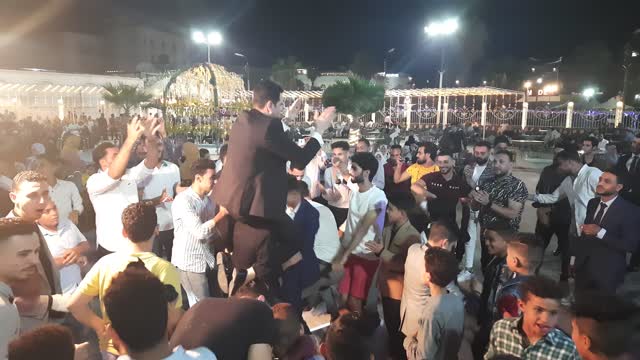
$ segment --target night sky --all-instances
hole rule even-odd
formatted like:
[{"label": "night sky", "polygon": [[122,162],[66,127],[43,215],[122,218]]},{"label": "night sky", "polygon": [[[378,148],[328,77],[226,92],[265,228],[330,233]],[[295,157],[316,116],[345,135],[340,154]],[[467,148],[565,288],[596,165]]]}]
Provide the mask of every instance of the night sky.
[{"label": "night sky", "polygon": [[[621,57],[622,47],[634,29],[640,28],[640,0],[415,0],[326,0],[320,1],[290,0],[104,0],[2,0],[4,15],[0,14],[0,31],[12,26],[24,16],[47,3],[57,3],[57,13],[33,29],[34,33],[55,30],[101,32],[104,14],[135,12],[143,24],[146,20],[166,22],[187,33],[195,27],[220,29],[225,37],[225,45],[217,56],[225,62],[235,61],[232,55],[236,51],[248,54],[253,65],[269,67],[276,58],[294,55],[307,66],[315,66],[323,70],[336,70],[351,63],[356,52],[367,51],[382,70],[383,56],[388,48],[397,48],[396,52],[390,60],[391,70],[409,72],[423,79],[433,76],[438,60],[438,45],[424,35],[423,28],[428,21],[447,15],[458,16],[463,26],[462,31],[453,39],[448,40],[450,62],[490,62],[509,55],[521,60],[531,57],[550,59],[569,55],[576,46],[600,40],[606,43],[616,58]],[[469,77],[482,77],[477,68],[467,64]]]}]

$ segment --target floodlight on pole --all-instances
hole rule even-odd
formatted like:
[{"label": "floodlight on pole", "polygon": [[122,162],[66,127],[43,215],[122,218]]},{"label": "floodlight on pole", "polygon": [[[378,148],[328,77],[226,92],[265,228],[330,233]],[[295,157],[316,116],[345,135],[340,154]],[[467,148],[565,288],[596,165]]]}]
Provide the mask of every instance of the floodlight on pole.
[{"label": "floodlight on pole", "polygon": [[211,46],[218,46],[222,44],[223,40],[222,34],[217,31],[212,31],[205,35],[205,33],[201,31],[194,31],[192,34],[192,38],[195,43],[199,44],[203,44],[207,45],[207,60],[210,64],[211,60]]},{"label": "floodlight on pole", "polygon": [[542,84],[543,80],[543,78],[539,78],[536,80],[537,84]]},{"label": "floodlight on pole", "polygon": [[[432,38],[444,36],[448,36],[454,34],[459,28],[459,23],[457,18],[451,18],[440,21],[433,22],[426,26],[425,25],[424,31],[427,36]],[[441,49],[441,62],[440,71],[439,88],[442,88],[443,84],[443,78],[445,70],[445,49],[444,44]]]}]

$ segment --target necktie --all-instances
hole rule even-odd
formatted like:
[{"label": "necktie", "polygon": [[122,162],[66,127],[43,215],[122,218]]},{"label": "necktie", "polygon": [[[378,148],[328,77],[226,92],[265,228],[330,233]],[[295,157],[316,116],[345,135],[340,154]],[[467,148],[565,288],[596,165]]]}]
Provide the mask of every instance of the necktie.
[{"label": "necktie", "polygon": [[600,225],[600,224],[606,208],[607,208],[607,205],[603,202],[600,203],[600,208],[596,215],[594,219],[594,223]]},{"label": "necktie", "polygon": [[630,163],[629,172],[631,174],[636,174],[638,170],[638,164],[640,156],[638,155],[633,155],[631,165]]}]

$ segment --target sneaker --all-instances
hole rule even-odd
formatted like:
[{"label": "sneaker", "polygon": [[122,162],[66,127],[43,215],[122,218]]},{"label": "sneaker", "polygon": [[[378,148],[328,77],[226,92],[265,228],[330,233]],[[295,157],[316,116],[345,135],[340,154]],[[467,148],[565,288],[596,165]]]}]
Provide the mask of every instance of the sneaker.
[{"label": "sneaker", "polygon": [[457,282],[460,283],[466,282],[472,280],[474,277],[473,273],[472,273],[468,270],[466,269],[459,273],[457,278]]}]

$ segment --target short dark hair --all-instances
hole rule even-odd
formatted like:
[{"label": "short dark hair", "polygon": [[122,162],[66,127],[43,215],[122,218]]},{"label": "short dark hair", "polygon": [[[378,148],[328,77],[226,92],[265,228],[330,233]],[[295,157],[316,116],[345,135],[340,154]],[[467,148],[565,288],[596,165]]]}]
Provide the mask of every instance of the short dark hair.
[{"label": "short dark hair", "polygon": [[365,338],[361,330],[363,323],[358,313],[348,313],[342,315],[332,322],[325,336],[324,342],[328,356],[326,360],[368,360],[370,357],[370,352],[366,343]]},{"label": "short dark hair", "polygon": [[415,208],[416,204],[414,197],[410,193],[402,191],[396,191],[398,192],[393,192],[388,195],[388,203],[393,206],[406,213]]},{"label": "short dark hair", "polygon": [[210,159],[197,159],[192,163],[191,167],[191,171],[194,181],[196,175],[200,175],[200,176],[204,175],[207,171],[207,170],[211,169],[215,171],[216,166],[214,161]]},{"label": "short dark hair", "polygon": [[457,244],[458,238],[456,227],[449,220],[439,219],[439,220],[432,222],[429,232],[429,239],[433,238],[437,241],[441,241],[447,239],[450,244]]},{"label": "short dark hair", "polygon": [[561,286],[555,281],[547,277],[539,275],[535,275],[528,278],[518,286],[521,294],[522,294],[522,299],[526,302],[530,294],[544,299],[552,299],[560,301],[564,295],[564,292]]},{"label": "short dark hair", "polygon": [[288,192],[294,191],[299,193],[300,195],[304,196],[303,193],[303,185],[307,185],[304,182],[299,180],[295,177],[291,175],[289,175],[287,179],[287,184]]},{"label": "short dark hair", "polygon": [[12,187],[12,191],[16,191],[23,182],[46,182],[47,180],[46,176],[38,172],[30,170],[25,170],[27,171],[22,171],[15,175],[13,179]]},{"label": "short dark hair", "polygon": [[0,242],[7,240],[9,237],[17,235],[29,235],[35,233],[39,233],[37,226],[34,222],[25,220],[21,218],[0,218]]},{"label": "short dark hair", "polygon": [[222,145],[219,150],[219,159],[222,161],[224,161],[226,157],[228,150],[228,144],[226,143]]},{"label": "short dark hair", "polygon": [[447,151],[440,151],[437,155],[436,157],[445,156],[447,156],[453,159],[453,154],[451,152]]},{"label": "short dark hair", "polygon": [[586,293],[581,293],[576,299],[571,309],[572,315],[576,320],[583,319],[589,319],[593,321],[588,326],[580,327],[580,333],[586,333],[591,341],[590,352],[599,353],[611,358],[619,356],[633,349],[632,345],[637,344],[638,338],[637,330],[640,323],[640,308],[632,302],[612,294],[603,294],[593,291]]},{"label": "short dark hair", "polygon": [[477,147],[485,147],[489,150],[491,150],[492,146],[490,142],[483,140],[475,143],[474,148]]},{"label": "short dark hair", "polygon": [[103,142],[96,146],[92,152],[92,159],[95,164],[99,166],[99,161],[106,155],[107,149],[117,147],[117,146],[110,142]]},{"label": "short dark hair", "polygon": [[493,231],[497,233],[506,239],[516,235],[516,233],[511,226],[508,221],[499,219],[497,219],[488,223],[484,226],[485,230]]},{"label": "short dark hair", "polygon": [[257,106],[264,107],[270,100],[275,106],[280,100],[280,96],[283,91],[282,87],[276,83],[270,80],[264,80],[255,85],[253,92],[253,98],[252,103]]},{"label": "short dark hair", "polygon": [[256,299],[261,296],[267,297],[269,294],[269,290],[264,283],[260,281],[253,280],[242,286],[233,294],[233,298],[242,298],[244,297]]},{"label": "short dark hair", "polygon": [[61,360],[74,360],[75,348],[71,332],[64,326],[56,324],[46,324],[25,333],[11,342],[8,348],[8,358],[12,360],[37,360],[51,358],[51,354],[55,354],[55,358]]},{"label": "short dark hair", "polygon": [[586,142],[590,142],[592,145],[592,147],[597,147],[598,145],[598,140],[594,137],[590,136],[585,138],[582,140],[583,144],[586,140]]},{"label": "short dark hair", "polygon": [[456,279],[458,272],[458,263],[454,254],[444,249],[432,247],[427,249],[424,256],[425,262],[425,271],[430,274],[430,282],[440,287],[444,288],[454,280]]},{"label": "short dark hair", "polygon": [[555,155],[556,162],[557,161],[571,161],[579,163],[581,162],[580,157],[580,156],[577,151],[573,151],[563,150]]},{"label": "short dark hair", "polygon": [[135,243],[139,243],[149,240],[153,235],[157,225],[157,217],[155,209],[152,205],[148,205],[142,202],[140,202],[131,204],[124,209],[121,217],[124,231],[126,232],[129,240]]},{"label": "short dark hair", "polygon": [[543,260],[544,250],[544,242],[538,235],[531,233],[518,232],[509,237],[508,241],[508,246],[515,249],[518,253],[523,255],[526,254],[526,259],[529,264],[528,269],[537,269],[540,264]]},{"label": "short dark hair", "polygon": [[432,142],[426,142],[421,144],[420,143],[419,148],[423,146],[425,154],[429,154],[431,159],[435,160],[436,157],[438,152],[438,148],[437,145]]},{"label": "short dark hair", "polygon": [[351,162],[356,164],[364,170],[369,170],[369,181],[372,181],[375,176],[378,169],[379,164],[377,160],[373,154],[369,153],[355,153],[351,158]]},{"label": "short dark hair", "polygon": [[113,328],[125,344],[133,351],[138,352],[146,350],[161,342],[165,336],[168,317],[168,304],[164,295],[164,284],[139,261],[129,264],[125,270],[114,277],[104,296],[104,306]]},{"label": "short dark hair", "polygon": [[503,135],[498,135],[500,136],[496,136],[494,140],[494,146],[500,143],[506,143],[509,147],[510,143],[510,142],[507,136]]},{"label": "short dark hair", "polygon": [[208,159],[210,154],[209,150],[205,148],[201,148],[200,150],[199,148],[199,154],[200,158],[207,159]]},{"label": "short dark hair", "polygon": [[402,146],[398,144],[393,144],[395,145],[391,145],[390,150],[395,150],[393,149],[402,150]]},{"label": "short dark hair", "polygon": [[331,149],[334,149],[339,148],[345,151],[349,151],[350,150],[350,146],[348,142],[346,141],[336,141],[331,144]]},{"label": "short dark hair", "polygon": [[303,198],[310,196],[310,193],[308,184],[304,181],[300,181],[299,185],[300,187],[301,194]]},{"label": "short dark hair", "polygon": [[359,139],[358,142],[364,142],[367,147],[370,147],[370,141],[367,139],[363,137]]},{"label": "short dark hair", "polygon": [[498,155],[506,155],[509,159],[510,162],[513,162],[514,160],[514,156],[512,152],[508,150],[499,150],[495,152],[494,157]]}]

